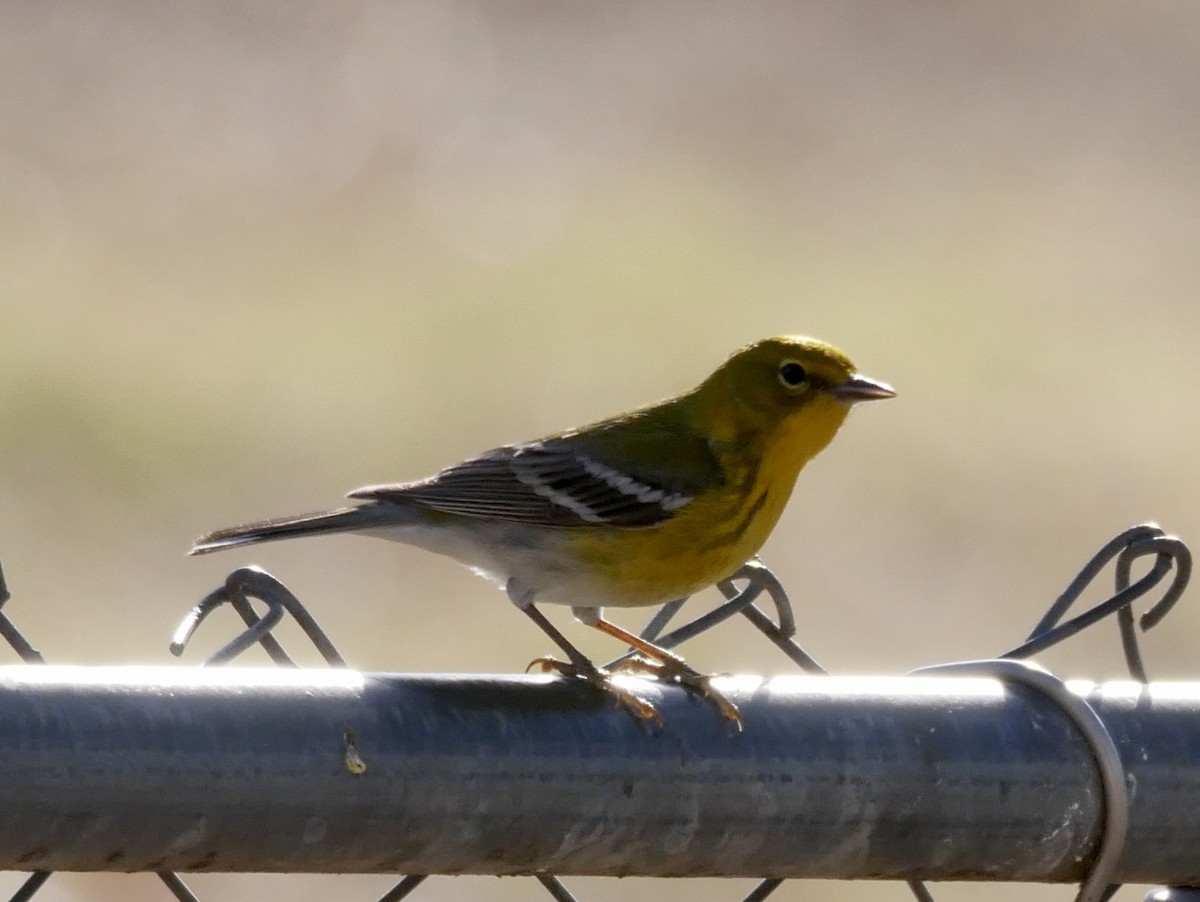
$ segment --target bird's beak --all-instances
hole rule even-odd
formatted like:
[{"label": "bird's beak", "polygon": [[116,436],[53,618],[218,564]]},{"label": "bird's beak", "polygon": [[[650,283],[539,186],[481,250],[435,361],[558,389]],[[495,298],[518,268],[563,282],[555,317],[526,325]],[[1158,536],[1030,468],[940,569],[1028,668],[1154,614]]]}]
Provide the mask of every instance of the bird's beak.
[{"label": "bird's beak", "polygon": [[848,379],[827,389],[827,393],[836,399],[848,404],[852,404],[862,401],[891,398],[897,394],[889,384],[857,374]]}]

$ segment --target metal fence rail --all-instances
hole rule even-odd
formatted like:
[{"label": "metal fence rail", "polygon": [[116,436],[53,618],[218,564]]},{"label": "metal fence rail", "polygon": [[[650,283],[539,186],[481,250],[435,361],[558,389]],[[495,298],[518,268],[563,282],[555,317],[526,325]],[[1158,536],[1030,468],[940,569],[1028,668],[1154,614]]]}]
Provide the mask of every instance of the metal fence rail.
[{"label": "metal fence rail", "polygon": [[[178,655],[208,615],[228,604],[246,628],[205,663],[223,665],[257,644],[283,669],[51,668],[1,610],[0,635],[26,664],[0,668],[0,868],[32,872],[12,902],[31,900],[53,870],[154,871],[178,900],[196,900],[175,871],[406,872],[379,902],[404,899],[430,874],[530,874],[559,902],[572,902],[560,875],[749,876],[762,878],[744,902],[760,902],[790,877],[903,878],[920,902],[933,902],[925,878],[1082,882],[1076,902],[1106,902],[1121,880],[1171,884],[1152,898],[1193,902],[1200,873],[1200,683],[1151,684],[1138,645],[1138,631],[1158,625],[1179,600],[1190,576],[1191,556],[1183,542],[1149,523],[1125,531],[1097,551],[1023,642],[994,660],[936,666],[910,677],[862,679],[819,676],[729,678],[720,689],[741,707],[747,730],[741,735],[707,700],[671,681],[641,681],[636,692],[654,701],[664,723],[635,718],[609,696],[577,680],[529,676],[361,674],[351,669],[302,603],[281,583],[255,567],[235,571],[186,616],[171,647]],[[795,641],[791,607],[781,585],[763,565],[752,562],[718,587],[726,602],[668,633],[685,600],[662,606],[640,635],[668,648],[741,614],[804,672],[825,672]],[[1111,616],[1116,620],[1132,682],[1069,688],[1054,675],[1021,661]],[[295,620],[332,669],[297,670],[271,630],[287,615]],[[1082,593],[1111,563],[1116,580],[1113,595],[1067,618]],[[1131,604],[1157,590],[1158,598],[1136,619]],[[1136,580],[1131,571],[1140,558],[1150,565]],[[0,572],[0,608],[9,598]],[[774,618],[755,604],[769,600]]]},{"label": "metal fence rail", "polygon": [[[871,878],[1079,881],[1093,861],[1103,834],[1104,792],[1085,739],[1056,703],[1036,692],[989,679],[944,677],[732,679],[727,687],[745,712],[746,733],[736,736],[706,703],[676,687],[650,687],[667,725],[648,728],[588,688],[540,677],[363,675],[354,671],[204,670],[12,666],[0,670],[0,869],[171,870]],[[1081,692],[1113,736],[1131,788],[1128,836],[1114,876],[1117,880],[1185,885],[1200,880],[1200,684],[1122,684]]]}]

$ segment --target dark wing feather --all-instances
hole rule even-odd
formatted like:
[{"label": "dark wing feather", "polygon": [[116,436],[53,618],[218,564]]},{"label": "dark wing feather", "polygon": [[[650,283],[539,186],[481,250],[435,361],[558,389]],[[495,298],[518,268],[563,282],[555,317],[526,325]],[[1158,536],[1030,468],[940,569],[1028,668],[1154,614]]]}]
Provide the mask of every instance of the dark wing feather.
[{"label": "dark wing feather", "polygon": [[[658,525],[676,514],[711,480],[716,463],[704,447],[705,472],[701,478],[692,465],[691,471],[675,472],[671,458],[654,457],[654,476],[623,472],[599,459],[599,454],[589,454],[589,442],[578,435],[568,440],[560,438],[499,448],[446,469],[425,480],[412,483],[364,487],[349,494],[356,499],[412,503],[453,514],[556,527],[576,527],[602,524],[626,528],[643,528]],[[680,436],[673,434],[662,445],[663,452],[679,451]]]}]

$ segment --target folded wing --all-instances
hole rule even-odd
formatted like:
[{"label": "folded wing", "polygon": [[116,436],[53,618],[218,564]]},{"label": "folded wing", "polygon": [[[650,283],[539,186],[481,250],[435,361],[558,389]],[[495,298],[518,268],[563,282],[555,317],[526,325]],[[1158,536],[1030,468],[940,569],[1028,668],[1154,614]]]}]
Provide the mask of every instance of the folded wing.
[{"label": "folded wing", "polygon": [[716,463],[704,448],[701,468],[680,466],[677,459],[680,443],[676,435],[671,442],[663,442],[663,451],[675,451],[670,460],[653,458],[633,472],[603,460],[598,452],[577,441],[549,440],[499,448],[446,469],[425,480],[406,484],[370,486],[349,493],[349,497],[362,500],[416,503],[434,510],[461,515],[557,527],[607,525],[625,528],[649,528],[670,519],[692,501],[713,474]]}]

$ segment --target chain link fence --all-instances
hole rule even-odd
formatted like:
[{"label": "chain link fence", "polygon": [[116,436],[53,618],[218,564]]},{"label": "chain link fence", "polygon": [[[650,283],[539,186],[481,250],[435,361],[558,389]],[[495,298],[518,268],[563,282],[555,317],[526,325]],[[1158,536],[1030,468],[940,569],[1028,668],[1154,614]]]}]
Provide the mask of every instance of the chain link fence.
[{"label": "chain link fence", "polygon": [[[768,898],[785,880],[812,877],[898,879],[922,902],[932,899],[924,878],[1079,882],[1078,902],[1104,902],[1122,881],[1165,883],[1163,902],[1192,902],[1184,888],[1200,881],[1200,684],[1152,685],[1137,634],[1160,624],[1186,589],[1192,559],[1184,542],[1149,524],[1124,531],[1099,550],[1019,645],[990,660],[937,665],[894,679],[832,678],[796,640],[791,606],[780,582],[757,560],[718,586],[724,603],[672,630],[686,599],[662,606],[639,635],[669,649],[735,616],[745,617],[802,672],[794,678],[730,677],[720,684],[745,713],[746,735],[739,735],[690,689],[665,681],[641,681],[666,723],[642,722],[580,680],[540,676],[361,674],[353,670],[301,601],[277,579],[257,568],[238,569],[184,617],[170,648],[182,656],[195,632],[222,606],[234,609],[244,628],[196,670],[173,668],[66,668],[50,666],[1,609],[0,633],[24,664],[0,668],[0,868],[30,872],[12,899],[34,899],[56,870],[155,872],[169,897],[194,901],[181,871],[242,871],[405,874],[380,899],[420,898],[421,884],[440,874],[526,875],[533,895],[571,901],[570,876],[759,877],[746,902]],[[1025,659],[1115,616],[1133,687],[1071,686]],[[331,667],[328,671],[299,669],[272,630],[290,616]],[[1083,592],[1111,565],[1116,586],[1109,598],[1068,618]],[[257,644],[282,670],[220,669]],[[1139,619],[1131,605],[1158,593]],[[10,599],[0,572],[0,609]],[[632,652],[607,665],[619,670]]]}]

